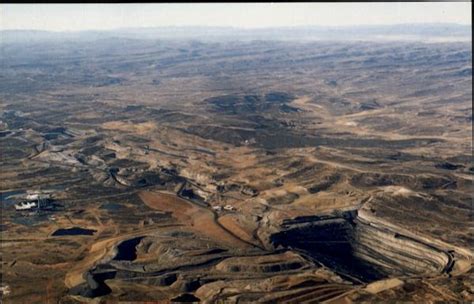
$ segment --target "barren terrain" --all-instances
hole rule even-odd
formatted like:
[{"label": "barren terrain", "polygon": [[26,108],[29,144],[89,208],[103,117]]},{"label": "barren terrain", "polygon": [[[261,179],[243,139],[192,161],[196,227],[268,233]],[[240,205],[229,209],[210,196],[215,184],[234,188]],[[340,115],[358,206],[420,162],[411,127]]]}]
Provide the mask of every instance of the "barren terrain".
[{"label": "barren terrain", "polygon": [[[472,275],[472,188],[474,169],[472,162],[472,50],[470,42],[445,42],[271,41],[267,40],[235,41],[164,40],[112,36],[87,40],[3,42],[0,75],[0,160],[2,289],[4,303],[98,303],[126,301],[310,303],[474,301]],[[54,206],[48,210],[16,211],[14,206],[31,191],[50,192]],[[73,228],[88,229],[89,233],[71,235],[54,233]]]}]

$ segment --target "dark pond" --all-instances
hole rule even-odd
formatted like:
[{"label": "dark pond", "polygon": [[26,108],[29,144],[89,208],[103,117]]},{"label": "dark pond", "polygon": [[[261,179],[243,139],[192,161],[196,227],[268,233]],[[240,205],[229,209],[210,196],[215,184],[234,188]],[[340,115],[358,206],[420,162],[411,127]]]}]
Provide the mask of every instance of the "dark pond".
[{"label": "dark pond", "polygon": [[120,260],[131,261],[135,260],[137,256],[136,253],[136,247],[140,242],[143,238],[144,237],[138,237],[124,241],[117,246],[117,254],[114,258],[114,260]]},{"label": "dark pond", "polygon": [[59,229],[55,231],[52,235],[52,236],[56,236],[75,235],[93,235],[96,231],[97,230],[90,229],[86,229],[78,227],[74,227],[70,228],[64,229]]}]

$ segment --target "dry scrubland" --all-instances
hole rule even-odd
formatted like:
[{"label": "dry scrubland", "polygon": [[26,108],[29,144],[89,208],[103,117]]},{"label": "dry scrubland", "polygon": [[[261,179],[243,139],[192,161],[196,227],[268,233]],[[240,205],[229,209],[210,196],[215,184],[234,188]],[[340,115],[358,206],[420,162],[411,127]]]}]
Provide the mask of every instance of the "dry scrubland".
[{"label": "dry scrubland", "polygon": [[[471,162],[472,104],[471,43],[362,42],[187,42],[108,38],[91,43],[82,41],[3,43],[0,75],[0,111],[2,282],[11,291],[2,297],[5,303],[66,303],[130,301],[277,302],[287,303],[324,302],[333,303],[398,301],[473,301],[472,264],[472,185],[474,170]],[[18,213],[12,206],[30,190],[50,191],[57,205],[54,211]],[[59,229],[75,227],[96,230],[92,235],[52,236]]]}]

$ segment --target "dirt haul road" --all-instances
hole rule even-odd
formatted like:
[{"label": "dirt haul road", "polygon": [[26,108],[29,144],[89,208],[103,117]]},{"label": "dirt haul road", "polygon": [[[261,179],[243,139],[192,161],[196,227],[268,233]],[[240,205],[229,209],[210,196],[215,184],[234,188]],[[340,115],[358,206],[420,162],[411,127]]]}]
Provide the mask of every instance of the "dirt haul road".
[{"label": "dirt haul road", "polygon": [[[138,194],[142,201],[150,208],[166,212],[171,212],[173,217],[177,220],[179,224],[186,226],[197,233],[208,237],[216,241],[233,248],[247,249],[256,245],[245,241],[236,236],[229,230],[222,226],[216,219],[216,215],[209,209],[202,207],[180,198],[174,194],[161,192],[142,191]],[[74,265],[67,273],[65,279],[65,284],[69,289],[84,282],[83,274],[91,268],[101,260],[107,257],[112,252],[112,248],[121,241],[134,237],[146,235],[159,228],[155,227],[154,227],[116,236],[94,243],[89,250],[87,256],[80,262]]]},{"label": "dirt haul road", "polygon": [[210,210],[178,197],[174,194],[160,192],[144,191],[139,193],[139,196],[144,203],[150,208],[167,212],[171,212],[173,217],[181,224],[188,226],[189,228],[197,233],[208,237],[215,241],[222,243],[233,248],[239,248],[244,249],[256,246],[241,239],[225,228],[217,221],[215,213]]}]

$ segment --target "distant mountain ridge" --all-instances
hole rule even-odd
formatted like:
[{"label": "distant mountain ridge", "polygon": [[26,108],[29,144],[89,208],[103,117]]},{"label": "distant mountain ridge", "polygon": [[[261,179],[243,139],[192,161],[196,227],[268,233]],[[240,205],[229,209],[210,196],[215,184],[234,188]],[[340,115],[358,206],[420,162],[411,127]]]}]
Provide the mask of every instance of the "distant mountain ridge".
[{"label": "distant mountain ridge", "polygon": [[441,23],[439,24],[410,24],[343,26],[339,27],[331,26],[303,26],[291,27],[257,28],[211,27],[195,26],[135,28],[127,28],[108,30],[67,31],[61,32],[38,30],[0,30],[0,42],[6,43],[17,42],[32,42],[67,39],[78,40],[91,40],[111,38],[149,39],[182,40],[209,40],[213,41],[224,40],[341,40],[432,40],[446,40],[471,41],[471,25]]}]

